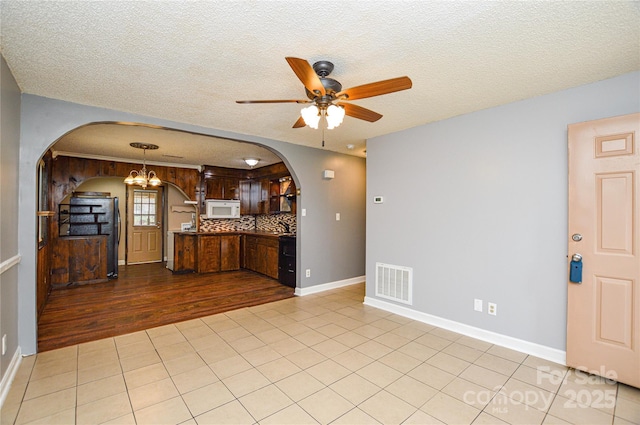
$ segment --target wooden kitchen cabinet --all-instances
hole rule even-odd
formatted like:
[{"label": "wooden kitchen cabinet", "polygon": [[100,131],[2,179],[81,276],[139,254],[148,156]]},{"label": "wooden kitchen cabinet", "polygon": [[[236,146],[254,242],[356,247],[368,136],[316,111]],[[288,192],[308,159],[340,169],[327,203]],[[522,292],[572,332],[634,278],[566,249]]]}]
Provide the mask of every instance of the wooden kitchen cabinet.
[{"label": "wooden kitchen cabinet", "polygon": [[236,270],[240,269],[240,235],[202,234],[176,233],[174,236],[174,273],[185,273],[192,272],[205,273]]},{"label": "wooden kitchen cabinet", "polygon": [[244,235],[244,249],[243,262],[244,268],[266,275],[278,280],[278,256],[279,242],[277,238],[267,236],[253,235]]},{"label": "wooden kitchen cabinet", "polygon": [[201,273],[216,272],[220,271],[221,257],[220,247],[221,245],[220,236],[208,235],[198,235],[198,249],[197,272]]},{"label": "wooden kitchen cabinet", "polygon": [[278,179],[270,180],[270,189],[269,212],[273,213],[288,212],[286,213],[296,214],[296,201],[297,191],[293,180],[290,175]]},{"label": "wooden kitchen cabinet", "polygon": [[188,273],[196,271],[197,261],[198,242],[197,235],[195,234],[176,233],[174,236],[174,266],[173,273]]},{"label": "wooden kitchen cabinet", "polygon": [[75,236],[58,238],[52,257],[52,269],[51,282],[52,286],[62,286],[70,284],[80,284],[104,282],[108,281],[107,272],[107,237],[103,235],[96,236]]},{"label": "wooden kitchen cabinet", "polygon": [[251,213],[251,180],[243,180],[239,182],[240,194],[240,203],[241,215],[246,215]]},{"label": "wooden kitchen cabinet", "polygon": [[221,177],[213,176],[205,179],[205,199],[222,199],[227,200],[240,199],[240,187],[239,185],[240,181],[238,178],[226,177]]},{"label": "wooden kitchen cabinet", "polygon": [[221,178],[213,177],[205,179],[204,183],[205,199],[224,199],[223,196],[224,191],[223,186],[223,179]]},{"label": "wooden kitchen cabinet", "polygon": [[277,239],[268,239],[269,242],[266,246],[266,266],[264,274],[275,279],[278,279],[279,275],[278,261],[279,257],[279,244]]},{"label": "wooden kitchen cabinet", "polygon": [[220,271],[226,271],[239,270],[240,266],[240,235],[222,235],[220,238]]},{"label": "wooden kitchen cabinet", "polygon": [[257,238],[253,236],[245,235],[242,238],[242,257],[241,266],[244,268],[255,271],[257,267],[256,265],[257,253]]},{"label": "wooden kitchen cabinet", "polygon": [[262,179],[241,181],[239,185],[240,187],[241,215],[252,214],[269,214],[269,203],[270,181],[267,177]]}]

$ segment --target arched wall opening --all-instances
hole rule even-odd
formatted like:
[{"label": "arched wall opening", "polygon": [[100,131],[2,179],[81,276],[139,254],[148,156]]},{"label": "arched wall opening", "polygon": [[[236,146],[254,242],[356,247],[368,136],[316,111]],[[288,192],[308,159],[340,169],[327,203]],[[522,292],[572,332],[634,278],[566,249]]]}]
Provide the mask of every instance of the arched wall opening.
[{"label": "arched wall opening", "polygon": [[[38,179],[42,179],[41,164],[47,163],[47,182],[39,181],[39,186],[47,185],[48,234],[49,244],[39,244],[39,249],[55,249],[57,245],[50,243],[69,235],[60,233],[61,225],[58,213],[60,205],[67,205],[71,197],[79,193],[99,193],[105,196],[119,198],[119,214],[122,219],[121,242],[118,247],[117,260],[119,265],[126,265],[127,251],[127,197],[128,191],[124,179],[132,169],[139,169],[142,164],[128,161],[126,157],[120,158],[100,155],[101,151],[74,153],[57,147],[66,138],[73,137],[75,132],[92,126],[103,125],[121,126],[126,129],[146,128],[155,131],[171,131],[176,138],[172,143],[185,143],[179,138],[181,134],[192,135],[193,133],[139,123],[101,122],[99,123],[87,123],[69,131],[52,143],[42,155],[38,163]],[[162,200],[163,218],[162,232],[163,260],[167,261],[167,229],[175,229],[177,220],[182,221],[169,205],[178,204],[197,199],[203,183],[203,172],[205,164],[212,162],[205,156],[201,156],[201,164],[170,164],[166,166],[156,161],[148,164],[161,179],[164,188]],[[47,251],[42,255],[38,254],[36,267],[50,274],[53,270],[49,259],[42,265]],[[298,180],[294,173],[289,171],[293,180]],[[38,202],[37,209],[42,209],[42,203]],[[38,308],[41,308],[40,300],[36,300]],[[38,287],[38,298],[43,293]],[[276,153],[277,158],[282,162],[282,158]],[[42,277],[38,276],[38,286]],[[232,141],[238,144],[242,141]],[[251,155],[256,158],[261,155]]]},{"label": "arched wall opening", "polygon": [[[317,148],[299,145],[253,135],[242,134],[102,108],[31,95],[24,93],[21,97],[20,120],[20,165],[18,170],[19,190],[18,213],[20,220],[16,223],[19,234],[18,247],[22,259],[17,265],[17,313],[18,343],[23,354],[36,353],[37,329],[36,294],[37,236],[37,172],[38,162],[51,145],[65,134],[88,123],[107,122],[136,122],[222,138],[257,144],[279,154],[301,191],[297,197],[297,270],[313,270],[309,278],[298,276],[296,293],[301,295],[347,284],[364,281],[365,264],[366,212],[366,159]],[[335,178],[330,180],[323,179],[323,172],[326,168],[335,171]],[[341,221],[336,221],[335,214],[341,212]],[[308,213],[301,219],[303,209]]]}]

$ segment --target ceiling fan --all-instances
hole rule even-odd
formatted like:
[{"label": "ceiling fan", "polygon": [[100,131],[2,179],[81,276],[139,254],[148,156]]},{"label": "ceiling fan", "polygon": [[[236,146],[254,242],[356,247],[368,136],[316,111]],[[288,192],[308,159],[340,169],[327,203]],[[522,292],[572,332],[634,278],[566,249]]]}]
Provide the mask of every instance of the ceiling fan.
[{"label": "ceiling fan", "polygon": [[317,129],[320,118],[325,118],[328,130],[337,127],[342,122],[342,118],[346,115],[373,123],[383,117],[381,114],[355,104],[343,102],[382,95],[412,88],[412,81],[405,76],[362,85],[343,90],[341,84],[332,78],[328,78],[334,67],[333,63],[326,61],[318,61],[311,66],[306,60],[292,57],[285,57],[288,63],[296,75],[304,85],[308,99],[296,100],[292,99],[284,100],[240,100],[235,102],[242,104],[265,103],[286,103],[313,104],[301,110],[301,117],[294,123],[293,128],[300,128],[306,125]]}]

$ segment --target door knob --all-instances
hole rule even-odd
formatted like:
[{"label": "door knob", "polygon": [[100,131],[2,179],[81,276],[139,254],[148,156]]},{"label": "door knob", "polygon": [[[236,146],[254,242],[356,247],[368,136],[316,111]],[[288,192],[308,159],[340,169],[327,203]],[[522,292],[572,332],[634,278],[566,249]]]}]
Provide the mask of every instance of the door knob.
[{"label": "door knob", "polygon": [[583,261],[582,260],[582,255],[578,253],[574,253],[572,257],[572,261],[579,262]]}]

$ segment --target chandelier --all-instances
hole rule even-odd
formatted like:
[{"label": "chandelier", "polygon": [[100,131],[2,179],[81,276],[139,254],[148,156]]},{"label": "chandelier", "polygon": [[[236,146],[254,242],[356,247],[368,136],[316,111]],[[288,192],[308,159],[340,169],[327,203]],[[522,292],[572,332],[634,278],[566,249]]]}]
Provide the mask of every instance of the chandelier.
[{"label": "chandelier", "polygon": [[140,185],[144,190],[148,186],[158,186],[162,184],[162,181],[156,175],[155,171],[147,171],[146,166],[146,150],[154,150],[159,148],[157,145],[137,142],[131,143],[130,144],[133,148],[143,149],[143,166],[141,170],[131,170],[129,175],[124,179],[124,183],[131,185]]}]

